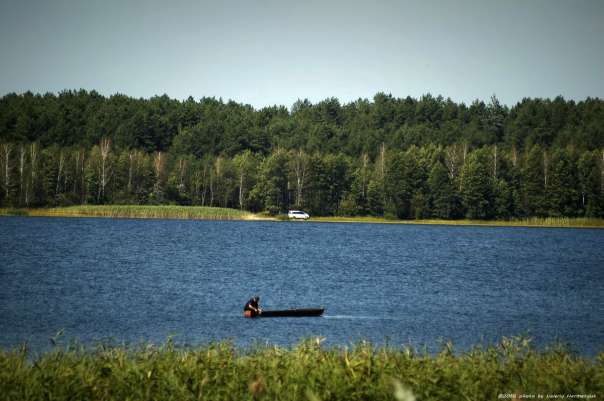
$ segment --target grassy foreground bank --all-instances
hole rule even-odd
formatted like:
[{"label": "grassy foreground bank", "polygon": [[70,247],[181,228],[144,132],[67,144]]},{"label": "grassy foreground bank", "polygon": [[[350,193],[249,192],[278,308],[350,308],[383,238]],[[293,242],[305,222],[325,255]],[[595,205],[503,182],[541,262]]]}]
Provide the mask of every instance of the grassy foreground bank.
[{"label": "grassy foreground bank", "polygon": [[[192,219],[197,220],[287,220],[287,215],[272,217],[262,214],[255,214],[237,209],[195,206],[159,205],[79,205],[66,207],[18,209],[0,208],[0,216],[95,217],[124,218]],[[491,226],[544,227],[604,228],[604,219],[588,218],[570,218],[564,217],[532,218],[513,220],[439,220],[435,219],[409,220],[388,219],[381,217],[343,217],[332,216],[328,217],[313,217],[308,221],[317,222],[360,223],[406,224],[453,225]]]},{"label": "grassy foreground bank", "polygon": [[454,353],[450,344],[445,345],[440,353],[432,355],[409,348],[374,348],[363,343],[352,348],[323,348],[319,339],[307,340],[290,349],[266,346],[249,349],[239,349],[228,343],[220,343],[194,348],[176,348],[169,342],[161,346],[141,345],[133,348],[100,346],[91,350],[73,346],[32,357],[26,350],[0,351],[0,400],[245,400],[451,400],[498,400],[501,394],[543,394],[586,395],[593,399],[604,397],[604,353],[593,359],[579,357],[560,347],[537,352],[525,338],[505,339],[498,345],[485,348],[477,347],[465,353]]}]

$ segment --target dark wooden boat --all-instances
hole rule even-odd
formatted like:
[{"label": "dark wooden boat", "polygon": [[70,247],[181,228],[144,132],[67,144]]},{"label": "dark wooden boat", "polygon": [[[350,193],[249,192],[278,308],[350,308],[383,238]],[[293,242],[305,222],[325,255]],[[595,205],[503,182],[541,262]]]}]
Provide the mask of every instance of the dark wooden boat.
[{"label": "dark wooden boat", "polygon": [[262,318],[267,317],[309,317],[320,316],[324,313],[324,308],[306,308],[304,309],[275,310],[263,310],[261,314],[256,316],[248,316],[248,314],[244,314],[244,316],[249,317],[258,317]]}]

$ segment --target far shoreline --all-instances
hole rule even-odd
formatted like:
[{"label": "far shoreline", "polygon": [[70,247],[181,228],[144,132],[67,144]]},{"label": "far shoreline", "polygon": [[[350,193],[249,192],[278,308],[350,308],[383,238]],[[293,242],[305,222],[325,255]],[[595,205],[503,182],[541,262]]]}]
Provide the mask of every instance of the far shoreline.
[{"label": "far shoreline", "polygon": [[[233,209],[212,207],[194,206],[160,205],[155,206],[147,205],[81,205],[75,206],[48,208],[0,208],[0,216],[47,217],[115,218],[156,219],[208,220],[266,221],[273,222],[289,221],[283,216],[271,216]],[[349,217],[329,216],[311,217],[307,222],[328,223],[398,224],[413,225],[483,226],[488,227],[531,227],[554,228],[604,228],[604,219],[586,218],[568,218],[564,217],[532,218],[513,220],[471,220],[467,219],[453,220],[429,219],[405,220],[366,216]]]},{"label": "far shoreline", "polygon": [[380,218],[368,217],[317,217],[309,220],[313,222],[324,223],[349,223],[382,224],[417,225],[463,226],[474,227],[506,227],[529,228],[604,228],[604,219],[570,218],[534,218],[518,220],[475,220],[463,219],[455,220],[433,219],[421,219],[407,220]]}]

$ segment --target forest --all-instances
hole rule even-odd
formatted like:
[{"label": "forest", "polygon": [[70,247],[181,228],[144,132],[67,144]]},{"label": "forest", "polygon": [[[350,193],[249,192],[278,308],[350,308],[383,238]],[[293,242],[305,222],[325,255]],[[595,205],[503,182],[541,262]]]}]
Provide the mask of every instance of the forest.
[{"label": "forest", "polygon": [[213,98],[174,100],[165,95],[144,100],[118,94],[107,97],[93,91],[78,90],[43,94],[8,94],[0,98],[0,207],[39,207],[87,204],[168,204],[216,206],[277,214],[296,207],[318,216],[381,216],[404,219],[509,219],[529,217],[604,217],[604,102],[596,97],[577,102],[559,97],[552,99],[526,98],[511,107],[501,104],[494,95],[487,103],[478,100],[468,105],[428,94],[418,98],[398,98],[382,93],[342,105],[335,97],[315,103],[299,99],[291,107],[275,106],[256,109],[249,105]]}]

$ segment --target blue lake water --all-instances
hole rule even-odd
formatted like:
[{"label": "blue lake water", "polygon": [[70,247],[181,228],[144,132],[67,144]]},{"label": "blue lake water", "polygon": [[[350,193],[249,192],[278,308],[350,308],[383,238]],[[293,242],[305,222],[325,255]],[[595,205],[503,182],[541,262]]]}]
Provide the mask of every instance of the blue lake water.
[{"label": "blue lake water", "polygon": [[[296,344],[302,337],[323,336],[328,344],[345,345],[365,339],[377,344],[428,346],[432,350],[443,340],[451,340],[459,349],[499,340],[503,336],[527,334],[540,346],[561,340],[582,354],[593,355],[604,349],[604,229],[503,228],[405,225],[203,221],[0,217],[0,347],[14,347],[26,341],[33,349],[43,350],[49,347],[49,338],[62,329],[65,337],[88,343],[109,338],[119,342],[163,342],[170,335],[179,343],[196,344],[229,338],[244,346],[256,342],[286,345]],[[261,296],[264,309],[324,306],[327,312],[320,318],[243,319],[241,306],[255,293]]]}]

